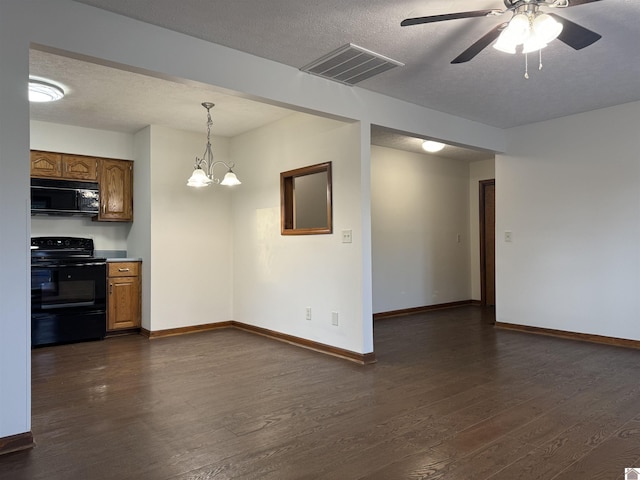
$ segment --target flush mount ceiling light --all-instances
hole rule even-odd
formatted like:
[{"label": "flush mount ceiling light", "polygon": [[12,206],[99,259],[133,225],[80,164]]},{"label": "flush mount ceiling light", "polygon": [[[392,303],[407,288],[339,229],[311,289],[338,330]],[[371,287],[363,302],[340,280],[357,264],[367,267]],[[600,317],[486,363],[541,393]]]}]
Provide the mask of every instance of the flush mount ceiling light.
[{"label": "flush mount ceiling light", "polygon": [[59,100],[63,98],[65,94],[61,87],[45,81],[30,78],[28,87],[29,95],[29,102],[50,102]]},{"label": "flush mount ceiling light", "polygon": [[[232,186],[241,184],[232,169],[235,165],[232,163],[228,164],[222,161],[214,161],[210,142],[211,128],[213,124],[210,112],[210,109],[214,107],[214,103],[205,102],[201,104],[207,111],[207,143],[202,158],[196,157],[194,171],[188,180],[187,185],[193,187],[204,187],[213,183],[228,186]],[[218,178],[214,177],[213,171],[215,166],[219,165],[223,165],[227,168],[227,172],[222,180]]]},{"label": "flush mount ceiling light", "polygon": [[445,144],[438,142],[427,140],[422,143],[422,149],[430,153],[435,153],[440,151],[444,149],[445,145]]}]

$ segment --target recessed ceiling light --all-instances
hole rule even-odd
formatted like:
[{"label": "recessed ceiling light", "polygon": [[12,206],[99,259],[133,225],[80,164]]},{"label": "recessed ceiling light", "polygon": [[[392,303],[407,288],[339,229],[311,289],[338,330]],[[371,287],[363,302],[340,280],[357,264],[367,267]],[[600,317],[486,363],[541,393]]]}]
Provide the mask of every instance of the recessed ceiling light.
[{"label": "recessed ceiling light", "polygon": [[64,91],[56,85],[41,80],[29,79],[29,102],[49,102],[58,100],[64,97]]},{"label": "recessed ceiling light", "polygon": [[438,142],[428,140],[423,142],[422,147],[425,151],[432,153],[435,153],[440,151],[445,148],[445,144]]}]

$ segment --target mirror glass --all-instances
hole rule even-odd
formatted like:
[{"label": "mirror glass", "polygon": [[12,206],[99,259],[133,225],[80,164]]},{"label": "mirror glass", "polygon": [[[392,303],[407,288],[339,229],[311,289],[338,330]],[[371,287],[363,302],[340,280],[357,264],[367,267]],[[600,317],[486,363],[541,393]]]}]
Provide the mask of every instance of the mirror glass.
[{"label": "mirror glass", "polygon": [[331,173],[331,162],[315,165],[281,173],[281,234],[288,235],[325,234],[332,233],[332,196]]}]

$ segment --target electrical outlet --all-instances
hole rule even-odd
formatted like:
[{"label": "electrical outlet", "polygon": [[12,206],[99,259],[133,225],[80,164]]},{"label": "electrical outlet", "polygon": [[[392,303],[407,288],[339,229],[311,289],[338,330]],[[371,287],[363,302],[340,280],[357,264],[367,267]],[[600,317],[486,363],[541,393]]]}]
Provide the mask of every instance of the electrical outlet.
[{"label": "electrical outlet", "polygon": [[311,320],[312,318],[312,314],[311,307],[306,307],[306,320]]},{"label": "electrical outlet", "polygon": [[331,317],[332,325],[334,326],[338,326],[339,324],[339,313],[337,312],[333,312],[331,313]]},{"label": "electrical outlet", "polygon": [[342,243],[352,243],[352,230],[348,229],[350,230],[342,230]]}]

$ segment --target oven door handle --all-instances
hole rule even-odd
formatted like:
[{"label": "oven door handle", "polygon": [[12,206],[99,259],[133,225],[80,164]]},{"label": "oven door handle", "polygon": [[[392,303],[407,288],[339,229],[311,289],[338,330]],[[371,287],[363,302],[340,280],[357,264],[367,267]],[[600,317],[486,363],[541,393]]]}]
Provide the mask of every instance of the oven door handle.
[{"label": "oven door handle", "polygon": [[40,268],[41,267],[72,267],[93,266],[101,266],[106,265],[106,261],[98,262],[91,261],[85,262],[79,262],[75,261],[70,263],[48,262],[44,262],[32,263],[31,266]]}]

